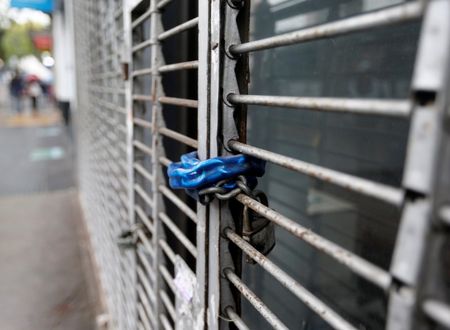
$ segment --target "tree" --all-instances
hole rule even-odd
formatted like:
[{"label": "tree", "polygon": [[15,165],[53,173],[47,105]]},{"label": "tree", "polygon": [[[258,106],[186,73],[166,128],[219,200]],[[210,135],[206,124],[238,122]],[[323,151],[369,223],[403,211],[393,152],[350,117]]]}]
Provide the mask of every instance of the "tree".
[{"label": "tree", "polygon": [[1,46],[6,60],[13,56],[21,57],[29,54],[33,54],[34,50],[31,38],[30,39],[29,27],[26,25],[12,24],[9,29],[5,31],[1,42]]}]

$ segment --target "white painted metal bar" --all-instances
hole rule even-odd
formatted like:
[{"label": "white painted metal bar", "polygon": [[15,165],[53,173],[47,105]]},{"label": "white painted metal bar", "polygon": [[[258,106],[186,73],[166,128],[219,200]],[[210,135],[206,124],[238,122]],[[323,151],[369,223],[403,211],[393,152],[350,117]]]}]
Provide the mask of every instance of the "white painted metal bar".
[{"label": "white painted metal bar", "polygon": [[426,315],[434,321],[440,325],[446,328],[450,328],[450,305],[444,303],[433,299],[427,299],[423,304],[423,309]]},{"label": "white painted metal bar", "polygon": [[142,268],[138,266],[137,269],[137,274],[141,283],[142,283],[148,297],[149,297],[153,304],[155,303],[156,299],[155,293],[153,292],[151,284],[150,284],[146,275]]},{"label": "white painted metal bar", "polygon": [[159,9],[163,9],[164,7],[172,2],[172,0],[162,0],[157,3],[157,8]]},{"label": "white painted metal bar", "polygon": [[132,53],[134,53],[142,50],[153,45],[153,41],[150,39],[148,39],[138,44],[132,48]]},{"label": "white painted metal bar", "polygon": [[134,189],[137,194],[152,208],[154,207],[154,202],[152,199],[139,184],[135,183],[134,185]]},{"label": "white painted metal bar", "polygon": [[142,127],[152,129],[152,123],[149,121],[142,119],[138,118],[134,118],[133,121],[134,124]]},{"label": "white painted metal bar", "polygon": [[168,166],[173,162],[169,159],[165,157],[160,157],[159,160],[161,164],[167,167]]},{"label": "white painted metal bar", "polygon": [[318,250],[326,254],[347,267],[357,274],[386,291],[390,288],[392,279],[388,272],[347,250],[302,226],[293,220],[269,208],[255,200],[243,194],[239,194],[236,198],[239,202],[288,231],[295,236],[301,239]]},{"label": "white painted metal bar", "polygon": [[140,303],[138,306],[138,314],[141,321],[144,324],[145,330],[154,329],[151,325],[150,321],[145,311],[144,310],[143,306]]},{"label": "white painted metal bar", "polygon": [[166,283],[173,293],[176,293],[176,289],[173,278],[172,277],[167,269],[164,265],[160,265],[159,268],[159,270]]},{"label": "white painted metal bar", "polygon": [[159,191],[166,197],[175,205],[196,224],[197,220],[196,213],[184,202],[169,189],[166,187],[162,185],[159,186]]},{"label": "white painted metal bar", "polygon": [[234,45],[229,49],[232,54],[240,54],[267,49],[295,44],[315,40],[332,37],[377,27],[395,24],[419,18],[423,13],[425,1],[415,1],[402,4],[397,6],[376,11],[340,20],[336,22],[327,23],[309,28],[301,29],[301,30],[259,40],[247,42],[239,45]]},{"label": "white painted metal bar", "polygon": [[134,94],[133,93],[132,98],[133,100],[137,101],[152,102],[153,100],[152,96],[148,95]]},{"label": "white painted metal bar", "polygon": [[143,253],[141,250],[137,250],[137,255],[146,272],[153,282],[155,281],[155,277],[156,275],[147,258]]},{"label": "white painted metal bar", "polygon": [[132,29],[134,29],[141,24],[151,16],[152,12],[149,8],[146,12],[139,17],[133,21],[131,25]]},{"label": "white painted metal bar", "polygon": [[199,21],[198,17],[192,19],[174,27],[162,33],[158,36],[158,41],[162,41],[168,38],[177,34],[185,31],[189,29],[197,26]]},{"label": "white painted metal bar", "polygon": [[140,220],[145,226],[148,231],[153,234],[154,234],[154,225],[150,222],[149,218],[144,211],[139,205],[135,205],[135,207],[136,215],[137,213]]},{"label": "white painted metal bar", "polygon": [[150,322],[153,323],[155,317],[154,314],[152,307],[152,306],[149,301],[147,296],[143,290],[142,286],[139,284],[137,288],[138,296],[141,302],[145,312],[149,318]]},{"label": "white painted metal bar", "polygon": [[139,239],[143,245],[145,249],[145,251],[153,257],[154,257],[155,253],[155,251],[151,243],[142,230],[138,229],[136,232]]},{"label": "white painted metal bar", "polygon": [[356,330],[358,329],[349,323],[333,310],[302,286],[279,267],[272,262],[253,247],[246,241],[229,228],[224,231],[225,236],[256,262],[296,296],[308,307],[334,328],[336,329],[349,330]]},{"label": "white painted metal bar", "polygon": [[176,256],[174,252],[167,243],[167,242],[161,239],[159,239],[158,243],[162,250],[173,264],[175,263]]},{"label": "white painted metal bar", "polygon": [[141,151],[152,157],[153,156],[153,152],[152,149],[143,143],[137,140],[134,140],[132,145]]},{"label": "white painted metal bar", "polygon": [[230,269],[228,268],[224,270],[224,274],[229,281],[231,282],[248,301],[261,315],[274,329],[280,330],[288,330],[289,328],[283,324],[279,318],[269,309],[255,293],[248,288],[248,286]]},{"label": "white painted metal bar", "polygon": [[371,99],[354,99],[336,98],[314,97],[301,97],[279,96],[257,95],[244,95],[230,94],[227,98],[230,103],[237,104],[241,104],[267,106],[280,107],[298,109],[305,109],[317,111],[330,111],[348,113],[352,113],[364,115],[377,115],[401,117],[405,117],[410,114],[412,107],[411,101],[405,100],[393,100]]},{"label": "white painted metal bar", "polygon": [[158,129],[159,133],[164,136],[171,138],[177,141],[185,144],[193,148],[197,149],[198,147],[198,143],[196,140],[189,137],[185,135],[164,127]]},{"label": "white painted metal bar", "polygon": [[134,169],[149,181],[152,182],[153,182],[153,178],[152,176],[142,165],[135,163],[133,166]]},{"label": "white painted metal bar", "polygon": [[299,160],[272,152],[246,144],[235,141],[229,141],[228,145],[232,150],[265,160],[289,169],[296,171],[323,181],[328,182],[348,190],[378,199],[398,207],[402,206],[404,198],[404,192],[403,190],[378,183],[358,177],[333,170]]},{"label": "white painted metal bar", "polygon": [[195,259],[197,256],[197,250],[195,246],[185,235],[178,227],[165,213],[161,212],[160,211],[159,216],[161,220],[173,234],[182,244],[190,253]]},{"label": "white painted metal bar", "polygon": [[171,302],[170,299],[165,291],[161,290],[160,289],[159,295],[160,293],[160,297],[168,313],[175,322],[176,319],[176,315],[175,308]]},{"label": "white painted metal bar", "polygon": [[244,322],[240,317],[234,310],[231,306],[227,306],[225,309],[226,316],[230,319],[237,328],[239,330],[250,330],[250,329]]},{"label": "white painted metal bar", "polygon": [[164,314],[160,314],[160,319],[164,330],[173,330],[173,327],[172,327]]},{"label": "white painted metal bar", "polygon": [[146,69],[141,69],[132,71],[131,74],[132,78],[135,78],[140,76],[151,75],[153,73],[153,69],[151,68],[144,68]]},{"label": "white painted metal bar", "polygon": [[198,68],[198,61],[190,61],[188,62],[183,62],[165,65],[161,66],[158,71],[161,73],[163,73],[181,70],[196,69]]}]

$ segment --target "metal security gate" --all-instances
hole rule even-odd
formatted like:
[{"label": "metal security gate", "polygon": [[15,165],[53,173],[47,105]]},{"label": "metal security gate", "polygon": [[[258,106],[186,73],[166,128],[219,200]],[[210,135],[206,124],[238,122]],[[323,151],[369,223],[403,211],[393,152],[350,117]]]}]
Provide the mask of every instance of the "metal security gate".
[{"label": "metal security gate", "polygon": [[[77,63],[79,111],[80,190],[113,329],[291,328],[306,329],[431,329],[449,326],[448,251],[449,196],[448,89],[450,2],[446,0],[412,1],[278,1],[202,0],[82,1],[75,3]],[[196,149],[200,159],[239,153],[266,160],[268,169],[259,186],[269,196],[269,206],[243,193],[228,201],[215,201],[205,206],[167,184],[166,167],[183,154]],[[242,214],[244,207],[275,225],[275,250],[265,257],[242,235]],[[379,74],[387,60],[398,61],[397,67]],[[391,46],[383,60],[377,48]],[[369,81],[374,90],[359,90]],[[386,159],[394,165],[378,165]],[[380,65],[370,71],[371,61]],[[350,66],[356,60],[362,68]],[[351,77],[347,72],[363,72]]]}]

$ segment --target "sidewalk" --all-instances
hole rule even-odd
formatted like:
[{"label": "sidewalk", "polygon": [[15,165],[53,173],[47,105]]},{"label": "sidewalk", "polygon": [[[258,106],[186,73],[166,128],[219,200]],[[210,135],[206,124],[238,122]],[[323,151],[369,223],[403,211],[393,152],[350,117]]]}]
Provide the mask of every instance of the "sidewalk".
[{"label": "sidewalk", "polygon": [[30,115],[15,116],[4,104],[0,109],[0,270],[0,329],[5,330],[46,330],[53,329],[76,330],[94,329],[94,306],[86,275],[86,263],[83,257],[81,228],[82,224],[77,191],[75,187],[73,146],[66,129],[60,122],[58,113],[51,109],[45,109],[37,118]]}]

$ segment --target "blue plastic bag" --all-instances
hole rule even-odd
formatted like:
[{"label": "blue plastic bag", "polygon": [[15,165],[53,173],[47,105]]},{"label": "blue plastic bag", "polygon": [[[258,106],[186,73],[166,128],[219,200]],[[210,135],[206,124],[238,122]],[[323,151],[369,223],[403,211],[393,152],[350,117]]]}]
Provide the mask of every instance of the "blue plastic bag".
[{"label": "blue plastic bag", "polygon": [[[174,189],[180,189],[197,190],[212,186],[221,180],[234,178],[241,174],[247,177],[261,177],[265,171],[265,161],[246,155],[237,155],[221,157],[217,157],[201,161],[197,157],[197,152],[192,152],[181,156],[181,162],[171,163],[168,168],[169,184]],[[232,183],[224,187],[228,189],[233,189],[236,185]]]}]

